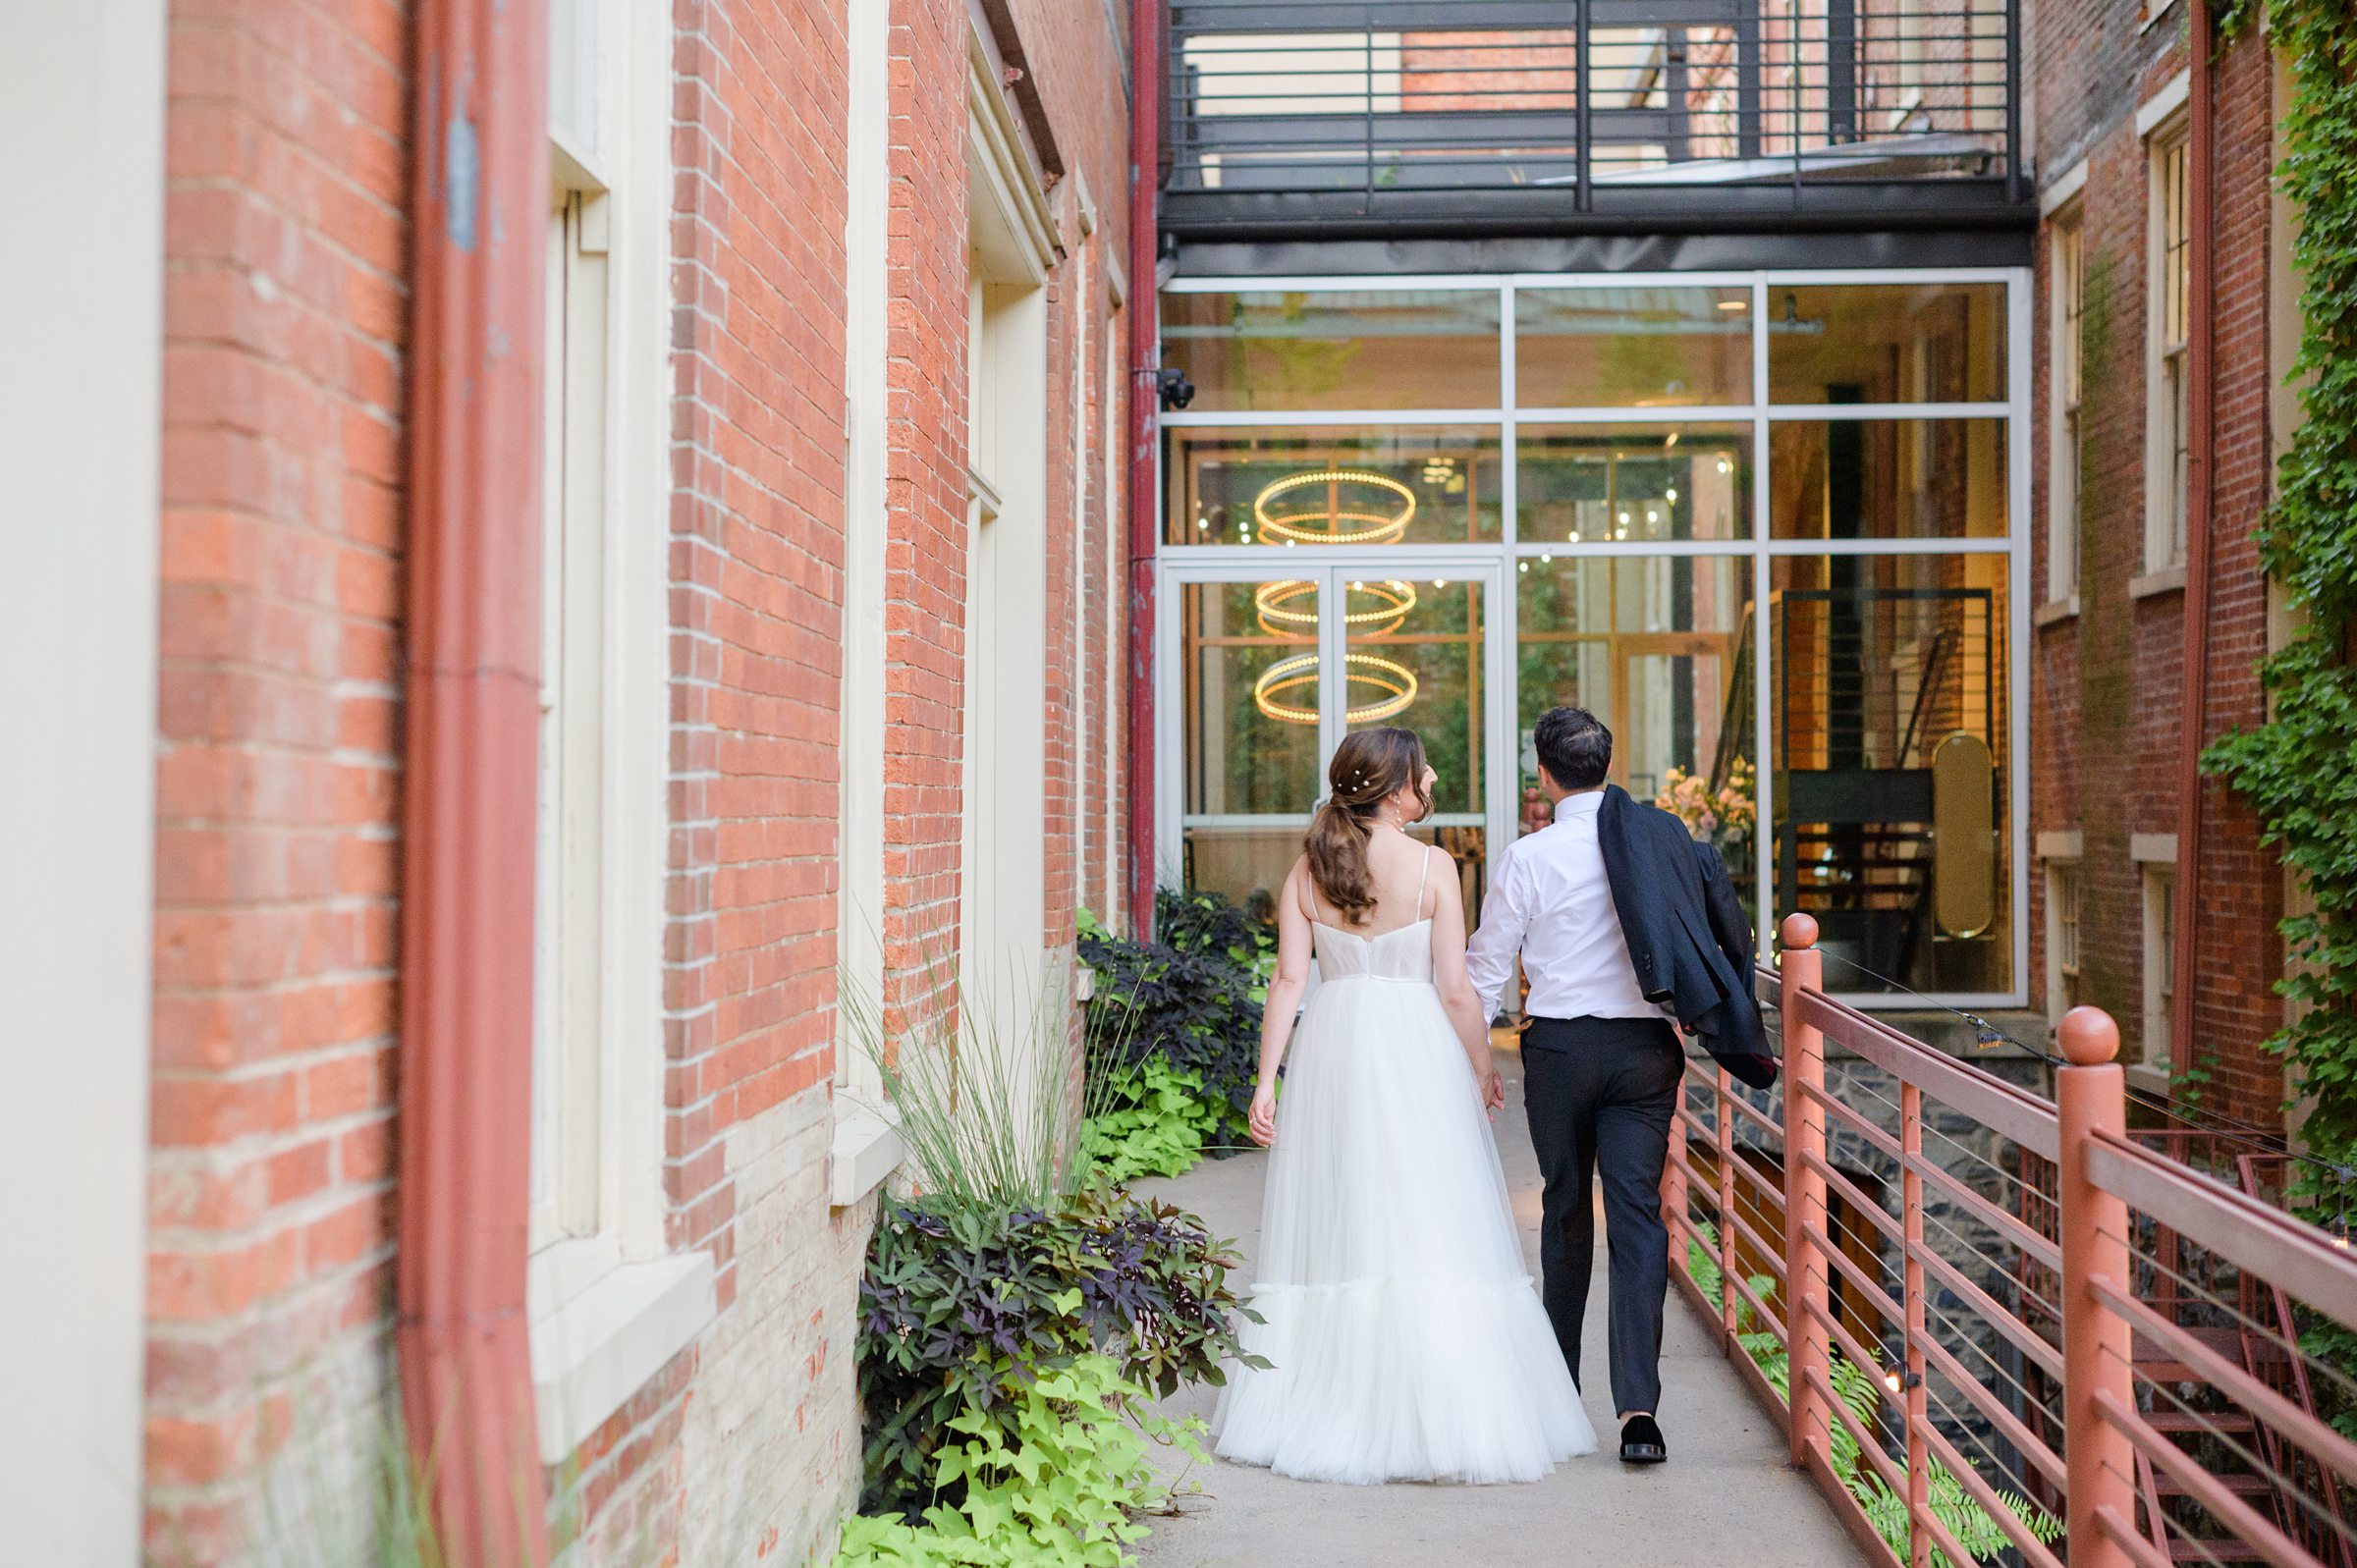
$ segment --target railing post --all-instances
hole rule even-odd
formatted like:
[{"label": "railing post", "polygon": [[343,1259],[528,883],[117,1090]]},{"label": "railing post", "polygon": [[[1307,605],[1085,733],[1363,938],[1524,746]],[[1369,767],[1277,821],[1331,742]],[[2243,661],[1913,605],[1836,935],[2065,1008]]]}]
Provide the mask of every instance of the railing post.
[{"label": "railing post", "polygon": [[1916,1084],[1901,1082],[1899,1092],[1901,1151],[1908,1162],[1901,1170],[1902,1203],[1904,1345],[1902,1394],[1904,1408],[1908,1487],[1908,1560],[1911,1568],[1930,1568],[1933,1546],[1923,1523],[1930,1511],[1929,1490],[1930,1455],[1925,1345],[1928,1338],[1928,1318],[1925,1298],[1923,1179],[1913,1162],[1922,1153],[1922,1092]]},{"label": "railing post", "polygon": [[[1665,1162],[1662,1195],[1664,1217],[1668,1234],[1669,1267],[1674,1277],[1687,1271],[1687,1242],[1680,1227],[1689,1220],[1689,1197],[1686,1176],[1676,1157]],[[1672,1153],[1681,1158],[1688,1152],[1690,1137],[1687,1080],[1682,1074],[1671,1125],[1670,1140]]]},{"label": "railing post", "polygon": [[1812,1237],[1827,1233],[1826,1184],[1808,1158],[1824,1159],[1827,1147],[1823,1107],[1805,1091],[1822,1091],[1825,1076],[1822,1032],[1804,1020],[1799,999],[1804,992],[1822,993],[1822,955],[1815,949],[1819,926],[1809,914],[1794,911],[1781,922],[1780,967],[1784,1097],[1784,1268],[1788,1361],[1789,1458],[1795,1466],[1809,1468],[1812,1444],[1822,1464],[1830,1463],[1829,1416],[1809,1375],[1830,1380],[1828,1333],[1817,1316],[1828,1299],[1827,1271]]},{"label": "railing post", "polygon": [[1742,1299],[1736,1288],[1737,1269],[1733,1161],[1736,1157],[1730,1104],[1734,1091],[1728,1072],[1721,1067],[1715,1074],[1716,1092],[1714,1107],[1717,1196],[1722,1282],[1722,1316],[1723,1349],[1733,1354]]},{"label": "railing post", "polygon": [[2115,1059],[2119,1039],[2116,1023],[2099,1008],[2079,1005],[2063,1017],[2058,1040],[2069,1064],[2057,1069],[2056,1093],[2059,1138],[2057,1191],[2064,1374],[2067,1558],[2072,1568],[2129,1568],[2133,1558],[2095,1523],[2100,1509],[2110,1509],[2115,1520],[2132,1523],[2135,1517],[2134,1451],[2127,1437],[2103,1418],[2096,1403],[2099,1390],[2107,1390],[2126,1408],[2134,1407],[2131,1327],[2094,1298],[2089,1281],[2100,1276],[2122,1288],[2130,1281],[2126,1204],[2089,1180],[2087,1151],[2098,1134],[2125,1134],[2124,1073]]}]

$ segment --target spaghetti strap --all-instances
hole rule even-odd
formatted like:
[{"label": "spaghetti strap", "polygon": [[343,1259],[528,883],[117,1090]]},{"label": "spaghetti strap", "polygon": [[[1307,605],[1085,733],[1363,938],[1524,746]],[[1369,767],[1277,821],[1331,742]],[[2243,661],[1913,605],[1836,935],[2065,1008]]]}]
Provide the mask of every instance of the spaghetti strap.
[{"label": "spaghetti strap", "polygon": [[1422,903],[1423,894],[1428,878],[1433,849],[1429,846],[1422,862],[1414,907],[1416,911],[1416,920],[1424,918]]}]

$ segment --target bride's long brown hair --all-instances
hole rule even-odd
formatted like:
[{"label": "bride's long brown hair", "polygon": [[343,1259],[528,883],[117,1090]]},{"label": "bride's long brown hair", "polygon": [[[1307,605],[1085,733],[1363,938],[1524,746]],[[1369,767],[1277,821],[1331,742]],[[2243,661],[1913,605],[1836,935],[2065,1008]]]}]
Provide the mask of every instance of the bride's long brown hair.
[{"label": "bride's long brown hair", "polygon": [[1430,813],[1431,799],[1423,784],[1427,755],[1417,734],[1399,727],[1380,727],[1350,732],[1340,743],[1329,766],[1330,794],[1318,807],[1304,841],[1308,868],[1317,892],[1352,924],[1360,923],[1377,905],[1368,859],[1368,845],[1379,803],[1403,787],[1412,789],[1422,808],[1418,816]]}]

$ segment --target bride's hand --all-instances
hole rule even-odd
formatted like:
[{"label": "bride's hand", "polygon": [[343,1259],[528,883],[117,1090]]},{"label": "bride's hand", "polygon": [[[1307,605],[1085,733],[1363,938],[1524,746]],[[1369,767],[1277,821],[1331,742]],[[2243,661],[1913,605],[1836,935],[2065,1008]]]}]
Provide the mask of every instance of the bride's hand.
[{"label": "bride's hand", "polygon": [[1505,1097],[1502,1077],[1493,1066],[1480,1072],[1477,1076],[1477,1083],[1484,1110],[1495,1111],[1504,1108]]},{"label": "bride's hand", "polygon": [[1263,1147],[1273,1146],[1276,1098],[1274,1088],[1265,1085],[1257,1088],[1252,1099],[1248,1116],[1248,1131],[1254,1142]]}]

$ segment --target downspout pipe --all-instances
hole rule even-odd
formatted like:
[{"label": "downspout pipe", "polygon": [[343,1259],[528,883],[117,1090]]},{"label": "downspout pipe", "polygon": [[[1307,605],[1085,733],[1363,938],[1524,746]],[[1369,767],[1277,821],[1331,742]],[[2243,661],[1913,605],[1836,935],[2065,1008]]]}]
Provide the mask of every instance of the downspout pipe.
[{"label": "downspout pipe", "polygon": [[547,1561],[545,1479],[537,1458],[526,1323],[540,599],[543,239],[549,190],[546,0],[418,0],[409,492],[407,712],[402,908],[397,1348],[406,1427],[454,1568],[522,1568]]},{"label": "downspout pipe", "polygon": [[2183,685],[2172,920],[2170,1050],[2173,1070],[2194,1062],[2202,832],[2202,752],[2207,731],[2208,624],[2214,523],[2213,484],[2216,412],[2214,336],[2215,307],[2213,32],[2211,0],[2191,0],[2188,124],[2188,316],[2187,366],[2189,410],[2185,586],[2183,592]]},{"label": "downspout pipe", "polygon": [[1156,866],[1155,562],[1159,512],[1159,334],[1157,203],[1164,67],[1164,0],[1131,0],[1131,180],[1128,221],[1128,355],[1130,365],[1128,493],[1126,858],[1130,928],[1142,940],[1152,936]]}]

